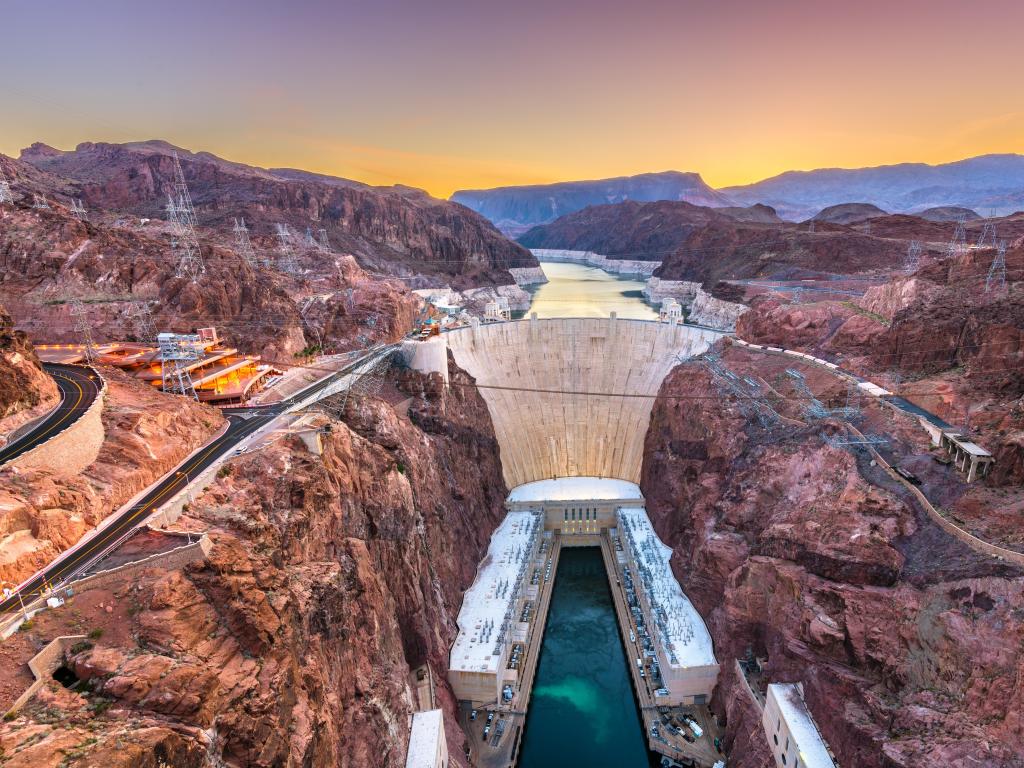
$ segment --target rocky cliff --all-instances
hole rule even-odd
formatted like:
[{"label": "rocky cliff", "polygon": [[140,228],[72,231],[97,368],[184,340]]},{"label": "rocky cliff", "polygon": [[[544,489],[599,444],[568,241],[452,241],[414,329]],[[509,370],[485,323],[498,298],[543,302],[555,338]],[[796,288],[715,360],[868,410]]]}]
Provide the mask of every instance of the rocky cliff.
[{"label": "rocky cliff", "polygon": [[0,443],[7,441],[12,431],[43,415],[59,403],[59,391],[54,381],[44,370],[26,334],[14,329],[12,319],[5,309],[0,305]]},{"label": "rocky cliff", "polygon": [[[207,273],[196,283],[175,277],[176,260],[171,245],[171,234],[163,221],[127,221],[108,216],[82,222],[54,203],[50,210],[36,210],[21,203],[0,208],[0,301],[6,303],[19,326],[40,342],[80,341],[66,301],[70,296],[83,299],[95,341],[134,339],[139,327],[132,311],[143,304],[150,308],[157,331],[191,332],[198,327],[217,325],[224,340],[267,360],[285,364],[293,362],[295,354],[320,342],[330,351],[346,350],[379,340],[395,341],[410,329],[418,302],[401,283],[369,276],[350,255],[323,253],[314,248],[296,248],[296,260],[303,271],[293,275],[246,261],[222,235],[209,240],[200,236]],[[304,319],[299,305],[311,297],[311,310]]]},{"label": "rocky cliff", "polygon": [[87,206],[152,218],[164,218],[164,207],[174,179],[173,151],[178,153],[201,228],[229,231],[235,217],[244,217],[257,236],[272,236],[276,222],[289,225],[301,236],[308,226],[315,235],[322,228],[333,248],[353,255],[365,267],[392,275],[440,275],[461,287],[514,283],[507,268],[537,266],[529,252],[505,238],[481,216],[461,206],[432,198],[422,191],[404,187],[372,187],[347,180],[296,171],[274,171],[227,161],[205,152],[192,153],[159,141],[126,144],[82,143],[74,151],[62,152],[37,144],[23,151],[20,160],[54,176],[72,181]]},{"label": "rocky cliff", "polygon": [[[209,530],[214,545],[207,563],[180,571],[157,571],[119,587],[111,609],[125,624],[122,632],[97,615],[111,631],[71,652],[68,663],[90,691],[67,698],[62,690],[47,690],[15,720],[0,727],[0,743],[13,757],[8,766],[56,765],[67,742],[82,743],[82,758],[116,768],[157,763],[194,766],[296,766],[389,767],[403,765],[411,710],[409,670],[426,662],[434,672],[439,706],[444,707],[452,765],[462,765],[462,741],[444,672],[463,590],[468,587],[502,512],[506,493],[488,411],[463,372],[451,366],[452,387],[446,391],[438,378],[403,372],[390,400],[405,398],[398,407],[370,397],[349,399],[344,422],[323,420],[323,456],[310,453],[299,440],[286,438],[233,460],[191,507],[185,524]],[[92,598],[84,591],[65,610],[66,621]],[[66,633],[66,625],[45,630]],[[50,717],[61,712],[59,726]]]},{"label": "rocky cliff", "polygon": [[587,250],[613,258],[654,261],[662,264],[655,274],[663,279],[701,282],[709,286],[726,279],[887,270],[903,262],[907,248],[906,241],[875,236],[840,224],[819,223],[812,232],[807,226],[784,223],[758,209],[712,209],[679,202],[626,203],[590,207],[535,228],[518,239],[529,248]]},{"label": "rocky cliff", "polygon": [[[675,550],[674,567],[682,585],[708,623],[724,673],[712,707],[727,719],[732,751],[728,764],[742,768],[767,768],[774,763],[765,748],[758,712],[731,662],[748,653],[767,659],[766,674],[771,682],[803,681],[809,706],[841,765],[862,768],[924,768],[983,765],[1006,768],[1024,766],[1024,703],[1018,682],[1024,671],[1022,616],[1024,575],[994,559],[975,553],[937,528],[888,477],[852,452],[825,444],[818,430],[788,422],[783,438],[746,419],[722,394],[698,362],[679,366],[664,383],[653,413],[647,438],[641,486],[658,533]],[[745,373],[743,360],[731,351],[724,360]],[[693,407],[693,401],[720,403],[716,408]]]}]

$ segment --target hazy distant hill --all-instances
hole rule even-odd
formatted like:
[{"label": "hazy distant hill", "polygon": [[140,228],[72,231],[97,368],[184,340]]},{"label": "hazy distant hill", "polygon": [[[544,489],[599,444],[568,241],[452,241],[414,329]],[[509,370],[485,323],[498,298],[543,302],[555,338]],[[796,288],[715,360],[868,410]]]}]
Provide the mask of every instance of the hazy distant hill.
[{"label": "hazy distant hill", "polygon": [[725,188],[720,191],[742,204],[764,203],[775,208],[780,215],[791,220],[805,220],[823,208],[856,200],[870,203],[891,212],[915,212],[934,207],[957,206],[969,207],[987,216],[993,208],[996,215],[1005,215],[1024,208],[1024,154],[994,154],[938,165],[911,163],[860,169],[821,169],[810,171],[792,171],[749,185]]},{"label": "hazy distant hill", "polygon": [[688,202],[697,205],[718,207],[734,205],[732,200],[708,186],[697,173],[668,171],[599,180],[567,182],[543,185],[505,187],[483,190],[461,190],[454,193],[450,199],[466,206],[488,218],[505,233],[514,236],[521,234],[534,225],[542,224],[592,205],[603,205],[628,201],[647,202],[667,200]]}]

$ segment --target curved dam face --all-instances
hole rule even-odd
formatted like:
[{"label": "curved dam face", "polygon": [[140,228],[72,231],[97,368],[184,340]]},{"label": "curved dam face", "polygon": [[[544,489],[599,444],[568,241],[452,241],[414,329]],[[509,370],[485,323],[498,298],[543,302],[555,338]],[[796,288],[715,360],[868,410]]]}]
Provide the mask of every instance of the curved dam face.
[{"label": "curved dam face", "polygon": [[702,353],[721,333],[687,326],[639,320],[560,318],[496,323],[453,330],[444,335],[457,364],[476,379],[491,414],[500,448],[504,478],[509,488],[544,479],[578,476],[616,478],[639,483],[643,446],[654,398],[668,372],[680,359]]}]

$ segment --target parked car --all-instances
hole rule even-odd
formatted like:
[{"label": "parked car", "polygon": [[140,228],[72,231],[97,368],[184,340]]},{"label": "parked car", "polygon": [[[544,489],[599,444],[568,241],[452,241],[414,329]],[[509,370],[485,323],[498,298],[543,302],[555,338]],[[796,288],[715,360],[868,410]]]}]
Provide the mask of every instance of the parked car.
[{"label": "parked car", "polygon": [[477,717],[477,711],[478,710],[474,709],[470,711],[469,720],[471,721],[475,721]]}]

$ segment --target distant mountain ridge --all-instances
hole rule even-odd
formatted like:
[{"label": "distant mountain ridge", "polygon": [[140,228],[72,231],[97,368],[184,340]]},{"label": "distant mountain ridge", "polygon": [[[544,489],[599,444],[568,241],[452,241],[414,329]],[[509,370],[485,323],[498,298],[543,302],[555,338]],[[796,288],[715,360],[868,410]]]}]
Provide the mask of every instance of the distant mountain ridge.
[{"label": "distant mountain ridge", "polygon": [[461,204],[486,217],[505,233],[514,236],[522,233],[533,226],[550,222],[560,217],[593,205],[605,205],[628,201],[651,202],[664,200],[681,201],[708,207],[722,207],[735,205],[732,200],[708,186],[698,174],[674,171],[596,180],[563,182],[544,185],[512,186],[481,190],[458,190],[449,199]]},{"label": "distant mountain ridge", "polygon": [[1024,209],[1024,154],[990,154],[944,164],[907,163],[858,169],[831,168],[808,171],[790,171],[753,184],[729,187],[718,190],[742,204],[762,203],[774,207],[783,218],[798,220],[810,218],[824,208],[854,201],[869,203],[890,212],[911,213],[931,208],[954,206],[970,208],[983,215],[1006,215]]},{"label": "distant mountain ridge", "polygon": [[807,171],[791,171],[752,184],[715,189],[707,185],[699,174],[670,171],[599,180],[457,191],[449,198],[485,216],[505,233],[516,238],[529,229],[591,206],[626,202],[681,201],[712,208],[745,207],[760,204],[774,208],[781,218],[792,221],[808,220],[826,208],[851,203],[869,204],[890,213],[917,213],[934,209],[969,208],[981,215],[1005,216],[1024,209],[1024,154],[989,154],[945,164],[908,163],[857,169],[830,168]]}]

